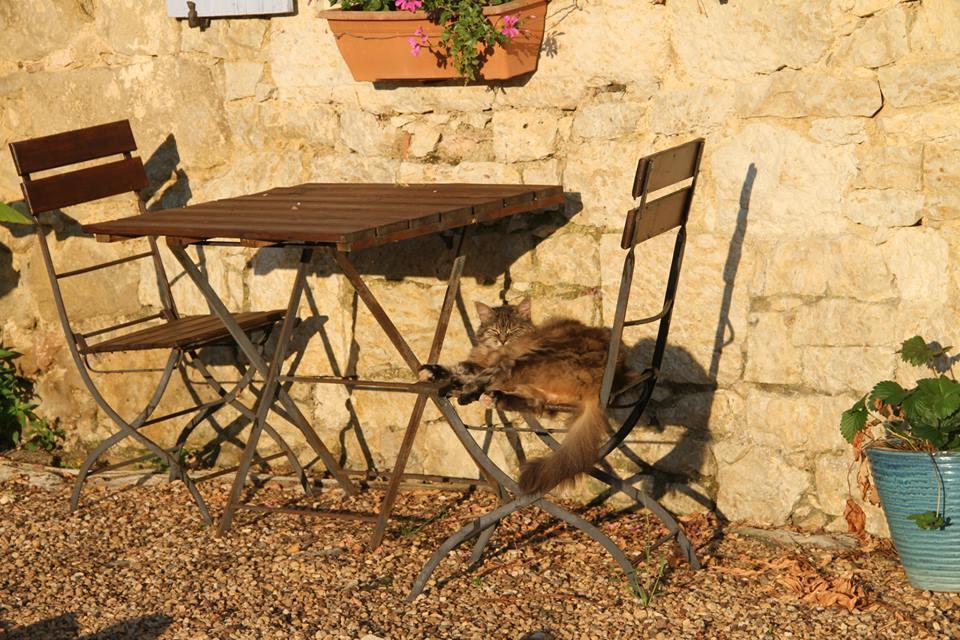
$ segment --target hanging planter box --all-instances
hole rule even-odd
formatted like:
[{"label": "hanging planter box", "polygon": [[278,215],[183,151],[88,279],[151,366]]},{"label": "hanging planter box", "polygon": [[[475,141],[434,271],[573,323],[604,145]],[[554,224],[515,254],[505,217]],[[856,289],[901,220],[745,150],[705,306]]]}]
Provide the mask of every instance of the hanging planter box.
[{"label": "hanging planter box", "polygon": [[[319,15],[327,19],[339,49],[356,81],[453,79],[459,77],[452,62],[437,44],[443,28],[430,22],[425,12],[393,11],[360,11],[326,10]],[[480,79],[487,80],[507,79],[536,70],[545,28],[546,0],[514,0],[504,4],[486,7],[482,11],[497,28],[505,16],[516,15],[521,18],[520,33],[504,45],[496,45],[485,61],[480,72]],[[408,39],[419,29],[429,38],[430,46],[424,46],[417,55],[412,55]]]}]

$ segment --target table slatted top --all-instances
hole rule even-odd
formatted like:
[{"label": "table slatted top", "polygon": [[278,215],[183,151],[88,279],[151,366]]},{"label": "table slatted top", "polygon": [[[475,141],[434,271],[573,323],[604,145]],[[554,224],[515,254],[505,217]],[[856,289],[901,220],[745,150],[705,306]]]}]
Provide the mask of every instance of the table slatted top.
[{"label": "table slatted top", "polygon": [[334,244],[343,250],[359,249],[496,219],[564,203],[563,187],[547,185],[447,184],[331,184],[311,183],[291,187],[277,188],[259,193],[82,226],[84,231],[104,242],[146,236],[164,236],[174,240],[192,242],[219,239],[256,243],[305,243]]}]

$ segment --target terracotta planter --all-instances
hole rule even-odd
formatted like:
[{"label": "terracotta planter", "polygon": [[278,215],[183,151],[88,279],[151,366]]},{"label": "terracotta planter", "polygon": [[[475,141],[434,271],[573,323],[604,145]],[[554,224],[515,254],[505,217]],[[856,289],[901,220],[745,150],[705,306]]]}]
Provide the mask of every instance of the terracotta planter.
[{"label": "terracotta planter", "polygon": [[[340,51],[356,81],[431,79],[449,79],[458,77],[451,60],[441,52],[438,43],[442,28],[428,21],[425,12],[392,11],[386,12],[327,10],[319,14],[328,20]],[[518,15],[521,20],[521,33],[504,46],[496,46],[483,65],[480,75],[483,80],[506,79],[534,71],[537,66],[540,47],[543,40],[547,0],[515,0],[504,4],[484,8],[484,13],[495,26],[500,26],[505,15]],[[418,56],[412,56],[408,40],[419,27],[429,37],[431,46],[422,48]]]}]

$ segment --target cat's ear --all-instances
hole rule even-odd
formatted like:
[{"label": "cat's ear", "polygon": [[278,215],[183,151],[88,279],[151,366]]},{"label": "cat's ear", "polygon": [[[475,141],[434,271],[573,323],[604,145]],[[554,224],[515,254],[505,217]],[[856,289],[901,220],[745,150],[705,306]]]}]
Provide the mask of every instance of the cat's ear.
[{"label": "cat's ear", "polygon": [[475,304],[476,310],[481,323],[486,322],[491,319],[493,312],[491,307],[481,302],[477,301]]},{"label": "cat's ear", "polygon": [[525,297],[521,302],[516,305],[516,309],[520,316],[528,320],[532,319],[531,318],[531,300],[529,297]]}]

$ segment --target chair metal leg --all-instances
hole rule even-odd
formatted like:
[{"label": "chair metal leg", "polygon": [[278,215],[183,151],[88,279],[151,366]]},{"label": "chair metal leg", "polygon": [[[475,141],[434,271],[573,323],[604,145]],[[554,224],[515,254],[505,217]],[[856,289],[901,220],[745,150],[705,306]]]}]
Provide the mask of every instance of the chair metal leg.
[{"label": "chair metal leg", "polygon": [[[589,474],[615,490],[623,493],[653,513],[668,530],[671,536],[675,539],[690,567],[695,570],[699,570],[701,566],[691,543],[674,517],[658,502],[644,490],[639,488],[619,477],[604,461],[599,464],[607,468],[596,466]],[[544,430],[540,422],[535,417],[524,413],[524,420],[535,432],[542,441],[553,449],[559,448],[560,444],[552,435]]]},{"label": "chair metal leg", "polygon": [[[266,385],[270,380],[268,367],[249,338],[231,315],[229,311],[195,264],[188,256],[183,246],[172,244],[170,250],[207,301],[212,311],[219,317],[249,361],[263,377]],[[278,397],[281,404],[343,490],[350,496],[358,494],[358,488],[349,478],[320,439],[294,401],[282,386],[274,384],[270,391]],[[299,302],[305,283],[305,272],[307,263],[301,262],[301,267],[298,272],[303,271],[303,277],[291,293],[291,302]],[[297,310],[296,305],[291,309],[288,304],[288,316],[283,320],[292,322]],[[260,402],[272,405],[272,399],[265,389]],[[273,359],[281,363],[285,354],[279,348]],[[305,249],[301,259],[313,253],[311,249]]]},{"label": "chair metal leg", "polygon": [[[68,343],[75,358],[81,377],[95,401],[121,430],[101,442],[88,456],[81,467],[71,493],[70,504],[71,512],[78,508],[83,485],[89,477],[91,468],[106,451],[128,437],[132,437],[146,447],[172,468],[177,467],[179,463],[176,459],[139,431],[158,405],[168,385],[173,371],[180,359],[180,354],[173,350],[169,356],[156,389],[147,404],[137,417],[129,423],[123,420],[102,396],[85,368],[73,342]],[[211,524],[212,520],[206,505],[192,480],[188,478],[181,478],[197,505],[204,523]]]},{"label": "chair metal leg", "polygon": [[[249,386],[256,370],[251,366],[247,368],[235,391],[227,392],[221,383],[216,380],[206,366],[194,353],[190,351],[191,359],[190,364],[195,367],[204,379],[205,383],[221,396],[233,395],[229,405],[252,422],[256,419],[256,413],[235,398],[243,389]],[[265,421],[264,430],[270,438],[274,440],[284,453],[292,469],[296,475],[306,495],[312,497],[313,491],[311,482],[295,453],[290,446],[269,423]],[[279,407],[272,407],[273,411],[278,411]]]}]

